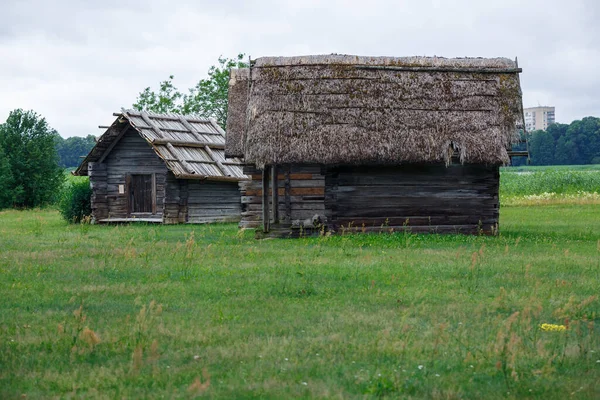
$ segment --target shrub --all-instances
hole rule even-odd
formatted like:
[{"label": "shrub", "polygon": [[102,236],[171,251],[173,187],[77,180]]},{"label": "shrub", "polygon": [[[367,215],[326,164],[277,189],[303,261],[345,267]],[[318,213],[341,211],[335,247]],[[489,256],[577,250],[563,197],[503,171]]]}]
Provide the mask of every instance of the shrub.
[{"label": "shrub", "polygon": [[66,186],[59,204],[59,210],[64,219],[71,223],[78,223],[89,218],[91,215],[91,199],[92,191],[89,183],[89,179],[85,178],[86,179],[74,179]]}]

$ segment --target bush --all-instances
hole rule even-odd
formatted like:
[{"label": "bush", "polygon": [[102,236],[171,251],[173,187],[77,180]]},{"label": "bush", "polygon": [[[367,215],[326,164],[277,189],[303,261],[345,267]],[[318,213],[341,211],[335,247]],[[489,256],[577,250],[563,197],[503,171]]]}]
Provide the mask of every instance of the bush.
[{"label": "bush", "polygon": [[86,179],[74,179],[66,186],[59,204],[59,210],[64,219],[71,223],[78,223],[87,219],[91,216],[91,199],[92,191],[89,183],[89,179],[85,178]]}]

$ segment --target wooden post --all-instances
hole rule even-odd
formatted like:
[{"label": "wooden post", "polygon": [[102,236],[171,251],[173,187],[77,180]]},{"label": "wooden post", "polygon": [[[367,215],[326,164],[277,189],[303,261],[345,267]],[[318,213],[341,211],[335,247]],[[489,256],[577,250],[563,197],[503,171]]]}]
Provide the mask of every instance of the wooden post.
[{"label": "wooden post", "polygon": [[270,215],[269,208],[269,172],[270,166],[265,165],[262,172],[262,210],[263,230],[264,234],[269,232]]},{"label": "wooden post", "polygon": [[278,169],[276,164],[273,164],[271,168],[271,183],[272,189],[271,204],[272,208],[273,224],[277,224],[279,222],[279,218],[278,183]]},{"label": "wooden post", "polygon": [[291,222],[291,194],[290,173],[291,167],[289,164],[285,167],[284,180],[284,189],[285,211],[285,219],[287,223]]}]

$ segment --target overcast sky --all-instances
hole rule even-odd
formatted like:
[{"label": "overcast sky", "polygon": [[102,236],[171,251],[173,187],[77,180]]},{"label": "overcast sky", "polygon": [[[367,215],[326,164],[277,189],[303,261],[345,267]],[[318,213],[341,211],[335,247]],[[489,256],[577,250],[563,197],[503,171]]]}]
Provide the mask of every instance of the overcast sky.
[{"label": "overcast sky", "polygon": [[600,2],[596,0],[444,0],[389,0],[334,0],[212,1],[114,0],[92,1],[66,0],[0,0],[0,121],[4,121],[11,110],[17,108],[32,109],[42,115],[63,137],[102,133],[96,126],[111,124],[113,112],[132,105],[141,90],[173,75],[178,89],[185,91],[203,77],[220,55],[232,57],[241,52],[257,57],[332,53],[382,56],[513,57],[518,55],[525,106],[555,105],[557,122],[567,123],[589,115],[600,116]]}]

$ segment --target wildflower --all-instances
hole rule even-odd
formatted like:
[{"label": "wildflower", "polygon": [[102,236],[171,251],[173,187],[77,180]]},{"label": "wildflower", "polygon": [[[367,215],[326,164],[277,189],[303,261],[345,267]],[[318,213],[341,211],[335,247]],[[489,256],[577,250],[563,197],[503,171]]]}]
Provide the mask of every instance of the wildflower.
[{"label": "wildflower", "polygon": [[559,332],[567,330],[565,325],[561,325],[551,324],[543,323],[545,324],[541,324],[540,327],[543,331],[548,331]]}]

